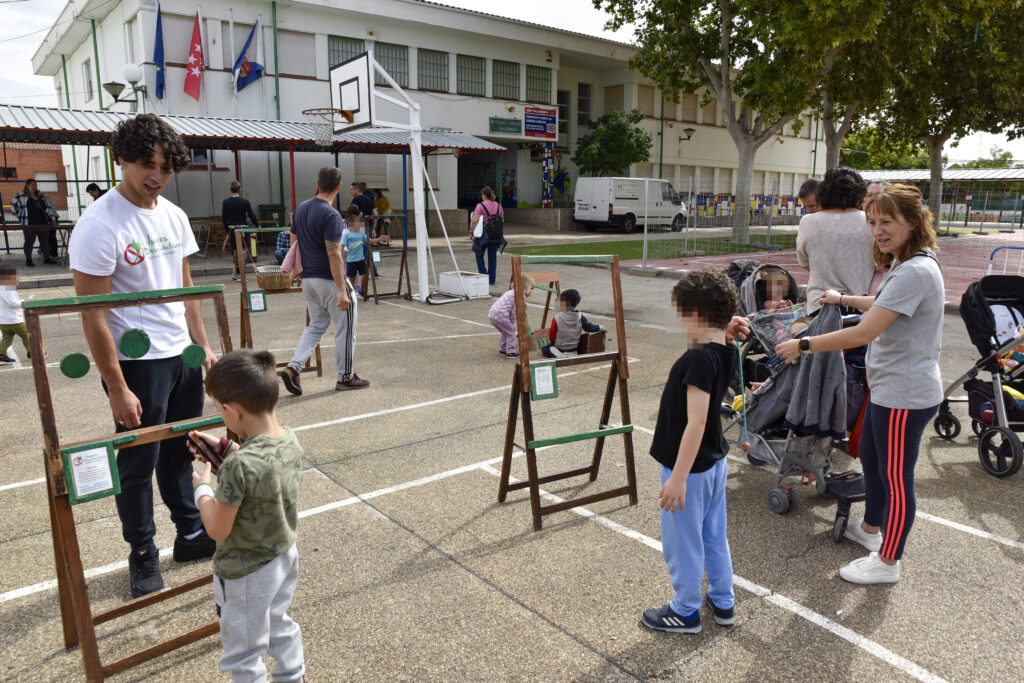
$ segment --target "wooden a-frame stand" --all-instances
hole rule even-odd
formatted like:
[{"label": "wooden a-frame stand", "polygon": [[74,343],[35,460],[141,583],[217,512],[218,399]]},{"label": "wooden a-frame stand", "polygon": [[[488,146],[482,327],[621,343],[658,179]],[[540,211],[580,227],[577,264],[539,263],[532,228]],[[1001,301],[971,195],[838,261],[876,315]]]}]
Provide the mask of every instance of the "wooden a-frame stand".
[{"label": "wooden a-frame stand", "polygon": [[[240,300],[240,337],[239,344],[240,348],[252,348],[254,344],[248,292],[245,255],[248,251],[243,234],[270,232],[281,232],[281,228],[250,228],[243,226],[233,226],[236,240],[236,262],[240,278],[241,289]],[[309,358],[300,372],[316,372],[318,377],[323,376],[323,366],[321,348],[319,342],[314,349],[313,357]],[[302,293],[302,287],[290,286],[286,288],[273,290],[262,290],[267,295],[287,293]],[[280,368],[289,365],[285,362],[276,362],[276,367]],[[311,322],[307,308],[306,315],[306,326]]]},{"label": "wooden a-frame stand", "polygon": [[[512,256],[512,276],[516,305],[517,344],[520,357],[513,376],[498,496],[498,502],[505,502],[508,491],[529,488],[534,531],[542,530],[542,516],[626,494],[632,506],[638,503],[627,383],[628,377],[627,353],[618,256]],[[526,310],[523,306],[522,264],[593,263],[610,263],[617,343],[617,350],[606,352],[543,360],[555,364],[556,368],[612,361],[600,417],[596,430],[536,440],[532,415],[530,357],[534,340],[527,330]],[[540,484],[588,474],[590,481],[595,481],[599,471],[605,437],[623,434],[627,485],[618,488],[550,505],[541,505]],[[544,476],[538,474],[536,452],[539,448],[591,439],[596,440],[591,463],[586,467]],[[521,406],[528,480],[509,483],[518,413]],[[608,427],[616,386],[618,385],[622,426]],[[541,281],[549,281],[551,273],[537,274]]]},{"label": "wooden a-frame stand", "polygon": [[[407,253],[407,248],[403,246],[400,251],[376,251],[382,256],[381,265],[385,257],[400,257],[400,263],[397,291],[391,292],[379,292],[376,285],[376,278],[372,275],[373,269],[372,256],[374,252],[371,245],[367,244],[368,274],[373,280],[373,296],[376,306],[382,298],[403,298],[407,300],[412,300],[410,272]],[[403,278],[405,282],[405,294],[402,290]]]},{"label": "wooden a-frame stand", "polygon": [[99,681],[171,651],[219,632],[219,623],[215,621],[105,665],[101,661],[94,626],[143,609],[212,583],[212,573],[180,585],[135,599],[108,610],[94,613],[91,608],[61,453],[62,449],[103,441],[112,441],[115,450],[180,437],[187,431],[216,428],[224,423],[218,414],[179,422],[136,429],[78,443],[62,445],[59,440],[55,413],[44,352],[40,321],[42,316],[156,304],[213,299],[223,354],[232,350],[223,285],[179,289],[87,296],[28,302],[23,305],[32,356],[32,366],[44,438],[44,463],[65,649],[80,645],[87,681]]}]

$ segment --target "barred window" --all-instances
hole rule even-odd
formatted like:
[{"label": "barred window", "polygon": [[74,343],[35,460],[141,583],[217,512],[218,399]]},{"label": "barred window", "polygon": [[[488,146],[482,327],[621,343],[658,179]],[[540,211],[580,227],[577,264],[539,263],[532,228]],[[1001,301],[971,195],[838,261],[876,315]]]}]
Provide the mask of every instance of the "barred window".
[{"label": "barred window", "polygon": [[85,88],[85,101],[87,102],[92,100],[95,95],[91,58],[87,58],[83,63],[82,67],[83,71],[83,77]]},{"label": "barred window", "polygon": [[[408,47],[402,45],[383,43],[376,43],[374,54],[376,60],[394,80],[400,87],[405,88],[409,87],[409,70]],[[375,85],[387,85],[380,74],[375,74]]]},{"label": "barred window", "polygon": [[570,112],[571,91],[563,90],[557,90],[557,96],[558,118],[558,132],[559,136],[564,135],[568,135],[569,130],[568,123]]},{"label": "barred window", "polygon": [[528,65],[526,73],[526,100],[532,102],[550,104],[551,100],[552,70],[546,67],[540,67]]},{"label": "barred window", "polygon": [[329,67],[333,67],[366,51],[363,39],[335,36],[328,36],[328,53]]},{"label": "barred window", "polygon": [[486,96],[486,58],[469,56],[459,54],[457,58],[457,93],[463,95]]},{"label": "barred window", "polygon": [[449,53],[421,48],[417,50],[418,56],[418,88],[424,90],[448,92],[449,88]]},{"label": "barred window", "polygon": [[592,101],[592,85],[587,83],[578,83],[577,90],[577,121],[579,125],[589,125],[591,121]]},{"label": "barred window", "polygon": [[503,99],[519,100],[519,64],[515,63],[498,60],[493,60],[493,97]]}]

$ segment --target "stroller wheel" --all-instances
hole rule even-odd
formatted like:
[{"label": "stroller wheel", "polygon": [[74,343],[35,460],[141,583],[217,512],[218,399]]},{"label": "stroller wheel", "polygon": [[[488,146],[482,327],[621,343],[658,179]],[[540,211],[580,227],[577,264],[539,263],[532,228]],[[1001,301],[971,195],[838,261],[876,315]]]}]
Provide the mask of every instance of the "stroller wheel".
[{"label": "stroller wheel", "polygon": [[948,412],[940,412],[933,422],[933,426],[937,434],[941,437],[948,440],[953,439],[961,433],[961,424],[957,417]]},{"label": "stroller wheel", "polygon": [[791,492],[782,488],[775,488],[768,492],[767,500],[769,508],[777,514],[785,514],[795,507],[795,502]]},{"label": "stroller wheel", "polygon": [[834,542],[839,543],[843,540],[848,523],[847,517],[841,516],[837,516],[834,522],[832,533],[832,538]]},{"label": "stroller wheel", "polygon": [[978,453],[983,468],[989,473],[998,477],[1006,477],[1014,474],[1019,470],[1024,459],[1024,448],[1015,432],[1008,428],[1000,426],[990,426],[979,438]]}]

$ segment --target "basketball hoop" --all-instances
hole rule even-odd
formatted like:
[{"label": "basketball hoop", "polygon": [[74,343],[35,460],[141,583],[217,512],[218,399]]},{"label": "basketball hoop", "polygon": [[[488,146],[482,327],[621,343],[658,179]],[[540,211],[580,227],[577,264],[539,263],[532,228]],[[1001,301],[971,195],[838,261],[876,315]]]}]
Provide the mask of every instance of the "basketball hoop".
[{"label": "basketball hoop", "polygon": [[330,147],[333,141],[334,131],[338,128],[353,121],[353,115],[351,111],[333,108],[313,108],[302,111],[302,113],[307,123],[313,130],[315,142],[320,147]]}]

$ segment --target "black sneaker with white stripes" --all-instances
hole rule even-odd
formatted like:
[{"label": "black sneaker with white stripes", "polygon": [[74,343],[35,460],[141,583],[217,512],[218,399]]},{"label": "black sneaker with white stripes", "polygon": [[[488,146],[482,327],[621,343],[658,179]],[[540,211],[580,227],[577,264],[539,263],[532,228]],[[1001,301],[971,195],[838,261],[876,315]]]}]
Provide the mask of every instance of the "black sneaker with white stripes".
[{"label": "black sneaker with white stripes", "polygon": [[645,626],[656,631],[677,633],[696,634],[701,631],[701,622],[699,609],[687,618],[674,612],[668,604],[658,608],[645,610],[640,621]]}]

